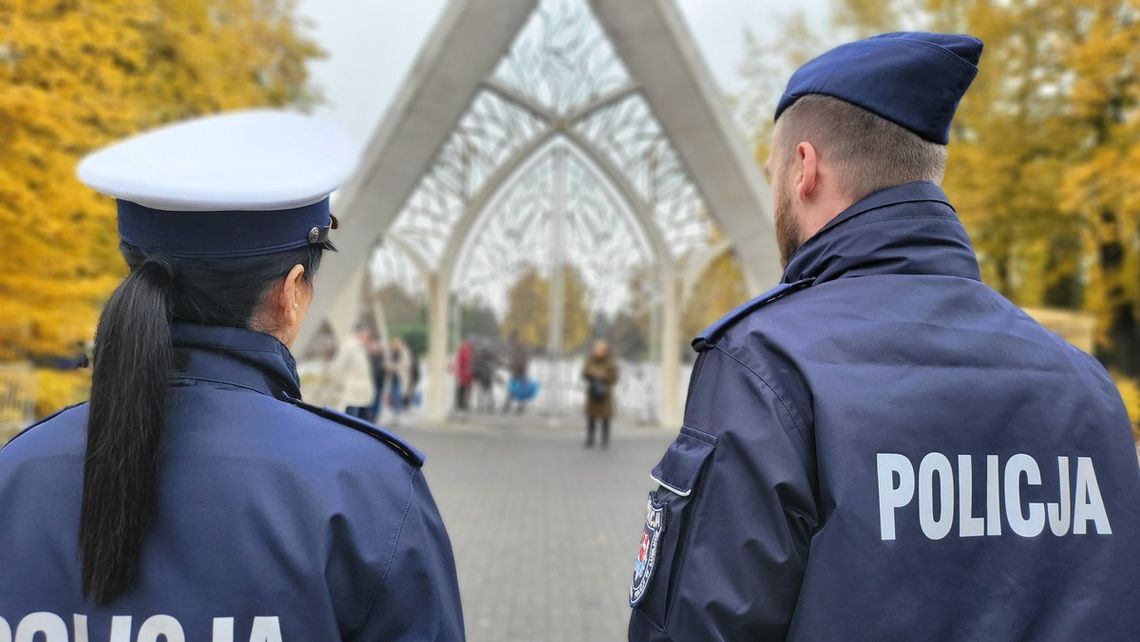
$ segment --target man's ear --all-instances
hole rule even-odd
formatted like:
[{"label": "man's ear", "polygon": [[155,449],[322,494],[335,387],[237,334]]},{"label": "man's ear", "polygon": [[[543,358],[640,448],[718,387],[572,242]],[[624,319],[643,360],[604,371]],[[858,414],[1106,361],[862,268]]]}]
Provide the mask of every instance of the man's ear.
[{"label": "man's ear", "polygon": [[812,144],[808,142],[800,142],[796,148],[796,165],[799,170],[795,183],[796,193],[801,201],[809,201],[813,199],[818,182],[818,155]]}]

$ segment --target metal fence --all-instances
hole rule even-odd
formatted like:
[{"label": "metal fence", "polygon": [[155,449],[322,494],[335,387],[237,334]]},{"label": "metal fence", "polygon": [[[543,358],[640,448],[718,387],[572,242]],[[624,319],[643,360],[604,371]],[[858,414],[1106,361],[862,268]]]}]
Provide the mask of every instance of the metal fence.
[{"label": "metal fence", "polygon": [[29,363],[5,363],[0,365],[0,444],[5,443],[18,432],[32,422],[34,415],[34,405],[36,396],[34,368]]}]

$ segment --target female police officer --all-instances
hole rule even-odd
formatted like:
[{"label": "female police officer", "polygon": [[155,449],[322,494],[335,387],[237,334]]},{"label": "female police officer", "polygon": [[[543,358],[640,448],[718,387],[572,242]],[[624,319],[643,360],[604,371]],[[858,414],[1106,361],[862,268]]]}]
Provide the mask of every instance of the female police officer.
[{"label": "female police officer", "polygon": [[295,364],[289,350],[312,297],[312,279],[334,226],[327,195],[355,169],[356,151],[338,132],[312,117],[261,111],[225,115],[163,128],[100,151],[80,164],[80,179],[117,199],[121,251],[131,271],[111,296],[98,324],[91,401],[63,411],[20,434],[0,454],[0,641],[159,641],[462,640],[462,619],[451,546],[421,471],[422,455],[397,437],[363,422],[301,403]]}]

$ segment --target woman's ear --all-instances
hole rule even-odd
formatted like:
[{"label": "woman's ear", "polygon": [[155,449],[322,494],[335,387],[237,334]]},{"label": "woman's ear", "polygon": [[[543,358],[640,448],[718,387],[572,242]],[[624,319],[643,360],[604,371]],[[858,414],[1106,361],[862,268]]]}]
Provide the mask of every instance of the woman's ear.
[{"label": "woman's ear", "polygon": [[286,328],[293,330],[299,325],[307,306],[307,290],[304,280],[305,268],[297,263],[290,271],[283,280],[279,301],[279,312]]},{"label": "woman's ear", "polygon": [[250,328],[272,335],[288,347],[296,338],[312,297],[311,289],[305,278],[305,267],[297,263],[286,276],[275,282],[266,294],[251,320]]}]

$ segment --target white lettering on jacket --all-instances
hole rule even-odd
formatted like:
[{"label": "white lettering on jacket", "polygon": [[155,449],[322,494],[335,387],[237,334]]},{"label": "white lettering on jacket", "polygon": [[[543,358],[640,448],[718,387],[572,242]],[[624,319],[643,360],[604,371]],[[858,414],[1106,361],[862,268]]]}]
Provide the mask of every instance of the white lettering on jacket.
[{"label": "white lettering on jacket", "polygon": [[[1056,457],[1057,477],[1056,502],[1027,501],[1028,488],[1042,486],[1041,468],[1034,458],[1026,454],[1013,454],[1003,463],[998,455],[986,455],[984,465],[975,466],[972,455],[956,455],[956,469],[947,455],[934,452],[923,457],[916,467],[908,457],[894,453],[877,453],[878,496],[881,540],[896,540],[896,524],[901,510],[913,503],[917,489],[917,516],[921,531],[927,539],[938,540],[951,535],[955,522],[959,538],[1002,535],[1002,514],[1014,535],[1030,538],[1042,535],[1047,530],[1055,536],[1088,534],[1090,521],[1096,534],[1111,536],[1112,532],[1091,457],[1075,457],[1075,489],[1072,484],[1070,457]],[[975,469],[985,471],[985,510],[974,506]]]},{"label": "white lettering on jacket", "polygon": [[[14,631],[6,619],[0,616],[0,642],[89,642],[87,615],[74,614],[70,631],[63,617],[49,612],[36,612],[25,616],[15,624]],[[177,619],[168,615],[154,615],[144,620],[138,630],[137,637],[133,637],[133,616],[112,616],[109,639],[114,642],[185,642],[183,627]],[[254,617],[249,642],[282,642],[282,637],[279,618],[275,617]],[[220,618],[213,618],[212,637],[211,642],[234,642],[234,618]]]}]

